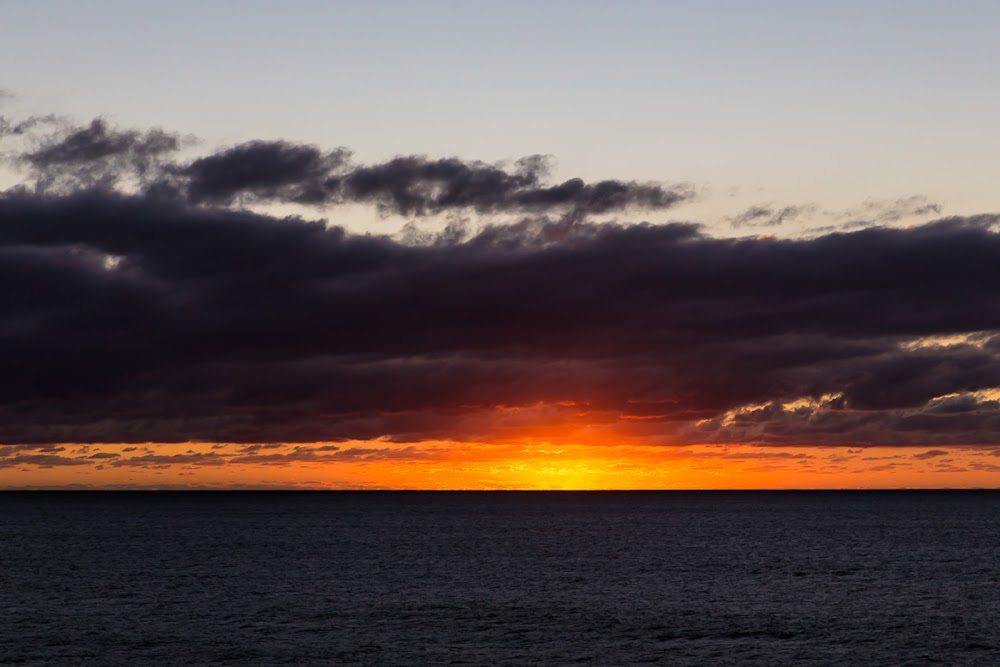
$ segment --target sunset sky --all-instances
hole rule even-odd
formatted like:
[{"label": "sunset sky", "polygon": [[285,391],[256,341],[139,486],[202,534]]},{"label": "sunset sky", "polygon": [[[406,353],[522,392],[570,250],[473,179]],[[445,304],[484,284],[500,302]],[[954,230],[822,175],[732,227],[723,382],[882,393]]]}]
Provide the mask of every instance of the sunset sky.
[{"label": "sunset sky", "polygon": [[993,2],[369,2],[36,2],[5,6],[0,114],[0,488],[630,489],[1000,487],[1000,86],[1000,4]]}]

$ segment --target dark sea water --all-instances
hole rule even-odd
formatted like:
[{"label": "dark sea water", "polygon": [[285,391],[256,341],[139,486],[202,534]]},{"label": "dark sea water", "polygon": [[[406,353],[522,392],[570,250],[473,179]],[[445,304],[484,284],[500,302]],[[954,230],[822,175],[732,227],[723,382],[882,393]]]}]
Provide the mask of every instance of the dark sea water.
[{"label": "dark sea water", "polygon": [[1000,665],[1000,492],[522,493],[46,493],[0,493],[0,665]]}]

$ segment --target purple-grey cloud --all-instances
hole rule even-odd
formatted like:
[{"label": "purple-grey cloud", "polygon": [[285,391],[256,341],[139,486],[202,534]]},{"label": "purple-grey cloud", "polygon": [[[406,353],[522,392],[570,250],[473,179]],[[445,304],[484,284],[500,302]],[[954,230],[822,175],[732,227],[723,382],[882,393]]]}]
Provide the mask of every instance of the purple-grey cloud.
[{"label": "purple-grey cloud", "polygon": [[[577,218],[635,208],[656,210],[669,208],[694,197],[692,186],[607,180],[590,183],[575,177],[559,183],[545,183],[548,169],[545,157],[536,155],[519,159],[512,167],[456,158],[430,158],[423,156],[400,156],[376,164],[354,164],[347,148],[324,151],[315,146],[278,141],[250,141],[187,161],[175,157],[182,144],[179,136],[156,129],[146,131],[118,129],[100,118],[85,126],[68,126],[36,138],[42,145],[20,153],[16,161],[30,168],[34,190],[62,193],[88,188],[113,189],[123,182],[137,182],[141,191],[159,198],[182,199],[193,204],[221,205],[280,202],[319,206],[353,203],[371,203],[384,213],[419,216],[466,209],[482,213],[557,213]],[[38,125],[39,117],[16,122],[0,121],[0,134],[23,134]]]},{"label": "purple-grey cloud", "polygon": [[[260,442],[293,443],[381,438],[400,442],[450,438],[487,441],[517,431],[518,411],[496,411],[498,406],[549,410],[553,418],[573,423],[593,419],[648,442],[847,446],[1000,444],[1000,403],[983,390],[1000,387],[1000,238],[997,215],[944,219],[910,229],[869,228],[796,240],[715,238],[694,224],[632,225],[593,222],[586,216],[637,207],[666,208],[687,197],[685,189],[620,181],[546,183],[544,161],[535,156],[510,167],[446,158],[403,157],[374,165],[354,165],[347,152],[279,142],[252,142],[189,161],[178,161],[178,138],[161,131],[121,130],[97,120],[87,127],[63,129],[20,157],[37,181],[0,194],[0,442],[12,444],[185,442],[194,440],[247,445],[238,459],[256,463],[399,456],[397,447],[288,451]],[[406,216],[456,209],[522,215],[516,224],[487,224],[476,232],[456,227],[413,243],[354,233],[321,221],[274,217],[236,208],[242,201],[367,202]],[[132,458],[108,458],[108,466],[219,465],[228,457],[189,453],[168,457],[149,452]],[[950,337],[947,344],[919,344],[919,338]],[[911,213],[928,203],[904,200]]]}]

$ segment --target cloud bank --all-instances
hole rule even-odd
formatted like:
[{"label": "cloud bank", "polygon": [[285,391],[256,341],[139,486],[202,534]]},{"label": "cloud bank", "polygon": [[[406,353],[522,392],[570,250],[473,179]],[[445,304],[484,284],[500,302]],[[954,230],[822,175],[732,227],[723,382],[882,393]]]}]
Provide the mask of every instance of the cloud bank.
[{"label": "cloud bank", "polygon": [[[159,442],[300,443],[349,440],[505,442],[536,431],[569,434],[596,428],[610,441],[676,445],[738,443],[761,445],[1000,445],[1000,239],[997,215],[942,219],[910,229],[874,227],[795,240],[713,237],[696,224],[621,224],[594,222],[589,216],[616,211],[669,208],[691,196],[686,187],[618,181],[545,183],[545,160],[533,156],[508,167],[452,158],[400,157],[380,164],[356,165],[347,150],[257,140],[184,161],[181,138],[161,130],[122,131],[100,120],[83,127],[63,127],[22,148],[10,159],[25,170],[27,182],[0,195],[0,444]],[[350,232],[326,221],[274,217],[240,207],[264,201],[323,206],[364,201],[388,213],[416,216],[452,210],[521,215],[518,224],[486,224],[473,233],[435,235],[416,243]],[[247,451],[242,458],[262,463],[288,456],[339,458],[381,455],[375,448],[311,453]],[[750,214],[744,224],[790,214],[792,208]],[[134,464],[108,457],[106,466],[161,464],[151,452]],[[199,466],[219,460],[199,454]]]}]

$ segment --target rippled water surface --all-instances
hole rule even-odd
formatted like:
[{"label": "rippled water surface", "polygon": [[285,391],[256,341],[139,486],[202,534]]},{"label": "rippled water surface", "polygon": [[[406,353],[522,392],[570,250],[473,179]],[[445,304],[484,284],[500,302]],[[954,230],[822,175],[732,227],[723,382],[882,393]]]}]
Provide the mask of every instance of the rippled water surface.
[{"label": "rippled water surface", "polygon": [[781,665],[785,664],[1000,665],[1000,492],[566,493],[8,493],[0,494],[0,664],[55,665]]}]

